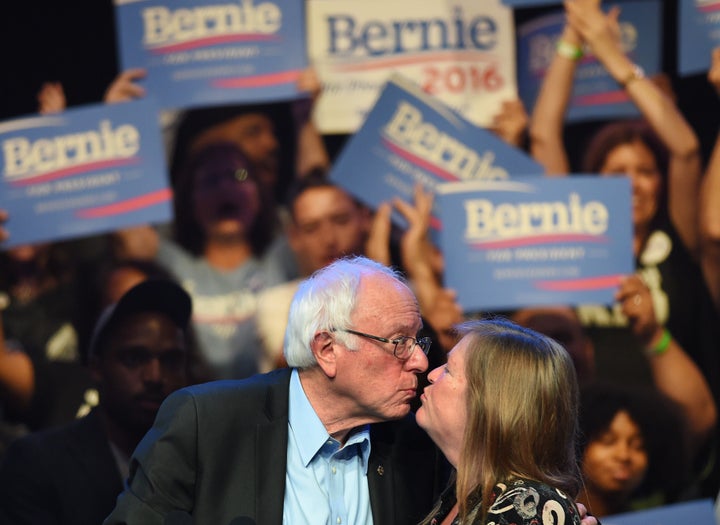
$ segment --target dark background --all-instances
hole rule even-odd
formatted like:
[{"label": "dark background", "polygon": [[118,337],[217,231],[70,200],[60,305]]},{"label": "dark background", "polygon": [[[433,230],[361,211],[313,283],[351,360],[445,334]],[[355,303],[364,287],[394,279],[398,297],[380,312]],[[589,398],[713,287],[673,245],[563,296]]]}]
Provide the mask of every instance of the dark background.
[{"label": "dark background", "polygon": [[[62,83],[70,106],[100,101],[106,88],[118,72],[119,65],[115,37],[114,9],[111,0],[75,0],[68,2],[41,0],[29,1],[5,0],[0,18],[0,120],[11,118],[36,112],[36,95],[44,81],[58,81]],[[664,0],[662,4],[664,25],[662,39],[664,63],[663,70],[669,75],[681,109],[700,137],[704,158],[709,156],[720,122],[720,103],[717,96],[706,80],[705,74],[679,78],[676,73],[677,17],[677,0]],[[572,157],[580,153],[587,135],[595,125],[591,123],[572,125],[567,132],[568,148]],[[536,9],[518,9],[515,14],[517,23],[547,10]],[[345,141],[343,135],[325,138],[331,153],[335,154]]]}]

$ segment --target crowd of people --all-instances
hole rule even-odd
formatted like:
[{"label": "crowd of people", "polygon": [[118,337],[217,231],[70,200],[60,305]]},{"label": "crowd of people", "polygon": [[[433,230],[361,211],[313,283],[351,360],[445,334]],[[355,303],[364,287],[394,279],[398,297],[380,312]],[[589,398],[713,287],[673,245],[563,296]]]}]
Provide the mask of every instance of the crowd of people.
[{"label": "crowd of people", "polygon": [[[565,2],[566,25],[534,106],[527,112],[519,100],[506,101],[490,129],[537,160],[551,177],[580,172],[630,178],[632,191],[633,253],[637,272],[622,279],[612,305],[545,305],[504,312],[464,312],[443,282],[443,256],[428,236],[433,195],[418,185],[412,203],[395,198],[372,210],[328,178],[333,158],[313,124],[310,111],[321,89],[312,69],[300,76],[298,87],[306,96],[291,103],[198,108],[177,112],[167,140],[174,213],[172,224],[135,226],[96,237],[10,248],[0,253],[0,523],[14,524],[229,523],[373,523],[377,524],[596,523],[596,518],[680,501],[716,497],[720,488],[720,441],[717,411],[720,401],[720,138],[708,159],[703,159],[699,138],[665,87],[643,74],[622,51],[617,8],[604,12],[598,0]],[[565,121],[577,60],[591,52],[639,110],[641,118],[599,124],[576,167],[564,145]],[[106,104],[144,97],[142,69],[121,72],[104,93]],[[38,93],[39,113],[62,112],[67,104],[61,83],[47,82]],[[720,94],[720,48],[714,52],[707,80]],[[11,218],[0,209],[0,242],[12,236]],[[393,211],[404,216],[408,227],[400,229],[391,220]]]}]

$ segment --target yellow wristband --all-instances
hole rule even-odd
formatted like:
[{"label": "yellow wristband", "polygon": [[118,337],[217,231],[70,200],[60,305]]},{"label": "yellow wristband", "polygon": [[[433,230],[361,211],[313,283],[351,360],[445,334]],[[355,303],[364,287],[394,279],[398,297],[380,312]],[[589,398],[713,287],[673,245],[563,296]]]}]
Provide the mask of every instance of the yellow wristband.
[{"label": "yellow wristband", "polygon": [[584,54],[582,48],[559,38],[556,45],[556,50],[557,54],[564,57],[575,61],[581,58]]},{"label": "yellow wristband", "polygon": [[669,331],[665,328],[663,328],[662,336],[658,342],[654,345],[646,348],[646,353],[650,356],[659,356],[663,354],[668,350],[672,337]]}]

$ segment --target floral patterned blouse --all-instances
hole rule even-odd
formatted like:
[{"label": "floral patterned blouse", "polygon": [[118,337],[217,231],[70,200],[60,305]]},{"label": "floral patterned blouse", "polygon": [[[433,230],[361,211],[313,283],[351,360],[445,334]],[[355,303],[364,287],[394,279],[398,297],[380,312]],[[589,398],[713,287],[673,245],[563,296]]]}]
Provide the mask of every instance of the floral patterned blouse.
[{"label": "floral patterned blouse", "polygon": [[[468,517],[468,525],[580,525],[581,521],[575,502],[562,491],[540,482],[527,479],[515,479],[509,482],[498,483],[494,488],[490,501],[490,507],[485,521],[481,522],[477,516],[481,506],[479,494],[471,495],[471,510]],[[441,506],[431,522],[434,525],[441,523],[451,511],[456,503],[454,484],[445,490],[441,498]],[[457,516],[451,525],[461,525]]]}]

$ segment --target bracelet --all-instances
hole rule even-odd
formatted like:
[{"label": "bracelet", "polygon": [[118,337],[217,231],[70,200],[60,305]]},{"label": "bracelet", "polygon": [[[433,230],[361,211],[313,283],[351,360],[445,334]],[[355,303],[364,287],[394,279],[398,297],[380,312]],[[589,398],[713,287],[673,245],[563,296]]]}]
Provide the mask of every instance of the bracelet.
[{"label": "bracelet", "polygon": [[620,83],[622,87],[626,89],[631,83],[637,80],[645,79],[645,74],[643,69],[637,64],[633,64],[632,70]]},{"label": "bracelet", "polygon": [[584,54],[583,50],[581,46],[577,46],[559,38],[556,45],[556,50],[557,54],[566,58],[576,61],[581,58]]},{"label": "bracelet", "polygon": [[663,354],[668,350],[672,337],[668,329],[667,328],[663,328],[662,336],[658,342],[654,345],[650,346],[645,349],[648,356],[659,356]]}]

